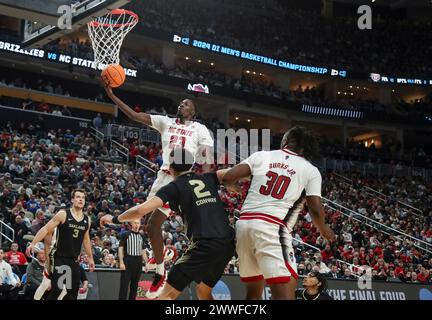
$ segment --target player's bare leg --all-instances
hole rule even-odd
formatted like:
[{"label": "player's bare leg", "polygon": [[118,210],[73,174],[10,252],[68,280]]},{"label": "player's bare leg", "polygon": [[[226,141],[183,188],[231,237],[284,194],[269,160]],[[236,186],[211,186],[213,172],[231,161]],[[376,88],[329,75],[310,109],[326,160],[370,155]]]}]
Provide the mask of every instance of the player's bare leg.
[{"label": "player's bare leg", "polygon": [[262,298],[263,291],[265,286],[265,281],[263,280],[259,280],[252,282],[248,282],[245,284],[246,288],[246,300],[261,300]]},{"label": "player's bare leg", "polygon": [[196,293],[199,300],[214,300],[213,296],[212,295],[212,288],[208,286],[202,282],[200,282],[196,287]]},{"label": "player's bare leg", "polygon": [[156,264],[156,271],[154,279],[152,284],[149,290],[146,294],[147,298],[153,299],[158,297],[161,292],[166,281],[166,276],[164,262],[164,246],[162,234],[161,229],[162,225],[166,220],[167,218],[165,214],[159,210],[155,210],[151,215],[148,226],[148,234],[153,251],[153,256],[155,260]]},{"label": "player's bare leg", "polygon": [[[148,233],[153,251],[153,255],[156,261],[157,265],[164,264],[164,258],[163,254],[164,248],[163,239],[161,229],[162,225],[167,219],[166,215],[159,210],[155,210],[151,215],[148,226]],[[157,269],[156,272],[163,275],[163,271]]]},{"label": "player's bare leg", "polygon": [[280,284],[273,284],[269,285],[271,290],[272,296],[272,300],[295,300],[295,292],[297,285],[297,281],[295,278],[291,277],[289,282]]}]

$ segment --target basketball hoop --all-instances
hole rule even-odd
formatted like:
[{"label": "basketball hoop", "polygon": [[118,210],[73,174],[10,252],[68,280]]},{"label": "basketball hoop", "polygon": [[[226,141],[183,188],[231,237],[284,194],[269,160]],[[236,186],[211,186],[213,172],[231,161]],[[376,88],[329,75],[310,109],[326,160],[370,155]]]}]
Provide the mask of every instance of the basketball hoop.
[{"label": "basketball hoop", "polygon": [[119,64],[120,60],[120,49],[124,39],[128,33],[139,21],[138,15],[130,11],[121,9],[115,9],[106,15],[98,18],[88,23],[88,31],[94,53],[95,64],[98,68],[101,63],[103,66],[110,64]]}]

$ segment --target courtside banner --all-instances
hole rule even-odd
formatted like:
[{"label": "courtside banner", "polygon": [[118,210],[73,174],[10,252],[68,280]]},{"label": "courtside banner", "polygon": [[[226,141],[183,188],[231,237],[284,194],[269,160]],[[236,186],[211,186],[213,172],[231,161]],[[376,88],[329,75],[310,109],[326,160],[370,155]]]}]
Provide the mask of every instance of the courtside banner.
[{"label": "courtside banner", "polygon": [[[361,285],[358,284],[357,280],[348,280],[328,279],[328,293],[335,300],[399,300],[432,300],[432,286],[425,284],[408,284],[400,282],[390,282],[372,281],[371,288],[364,289],[360,289]],[[95,299],[105,300],[118,300],[118,295],[120,283],[120,272],[117,270],[95,271],[92,276],[88,276],[89,282],[93,285],[88,296],[89,301]],[[216,285],[213,290],[213,297],[217,300],[244,300],[246,292],[244,285],[240,280],[238,275],[224,275]],[[143,273],[138,288],[137,300],[146,300],[145,294],[151,284],[153,273]],[[197,300],[195,289],[195,284],[193,284],[183,291],[178,300]],[[263,296],[263,300],[271,300],[270,288],[266,286]],[[300,278],[297,286],[301,288],[302,279]]]}]

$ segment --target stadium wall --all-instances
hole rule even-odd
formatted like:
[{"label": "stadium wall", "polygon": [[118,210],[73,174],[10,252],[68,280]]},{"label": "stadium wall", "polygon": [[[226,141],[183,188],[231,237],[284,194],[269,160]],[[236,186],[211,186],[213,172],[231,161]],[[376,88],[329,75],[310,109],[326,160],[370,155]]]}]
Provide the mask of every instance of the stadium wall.
[{"label": "stadium wall", "polygon": [[[359,289],[357,280],[350,280],[328,279],[328,293],[336,300],[432,300],[432,291],[430,285],[414,284],[409,284],[398,282],[389,282],[373,281],[370,289]],[[88,272],[87,275],[89,281],[93,286],[90,290],[87,298],[90,300],[117,300],[118,296],[120,281],[120,272],[117,270],[99,270],[92,273]],[[224,275],[212,291],[217,300],[242,300],[245,296],[245,290],[244,286],[240,281],[238,275]],[[138,288],[137,300],[145,300],[145,293],[151,285],[152,277],[152,273],[143,273]],[[197,300],[194,283],[189,288],[185,289],[180,296],[178,300]],[[267,300],[271,298],[269,287],[266,286],[263,299]],[[299,282],[299,287],[301,287],[301,278]]]},{"label": "stadium wall", "polygon": [[0,106],[0,124],[4,129],[8,121],[17,126],[22,122],[29,123],[38,123],[39,125],[43,125],[43,129],[47,130],[63,128],[67,128],[71,130],[71,132],[76,133],[83,131],[89,130],[92,125],[91,120],[82,118],[63,116],[51,115],[53,114],[39,112],[37,111],[23,110],[15,108],[3,106]]}]

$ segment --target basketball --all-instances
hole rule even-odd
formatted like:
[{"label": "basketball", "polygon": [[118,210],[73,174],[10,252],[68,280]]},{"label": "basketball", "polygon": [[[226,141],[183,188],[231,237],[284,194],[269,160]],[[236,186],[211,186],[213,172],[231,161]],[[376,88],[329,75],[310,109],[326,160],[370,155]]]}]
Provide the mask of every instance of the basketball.
[{"label": "basketball", "polygon": [[125,72],[123,68],[118,64],[109,64],[102,72],[102,77],[107,83],[110,87],[115,88],[120,86],[124,83],[125,79]]}]

